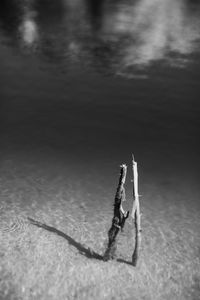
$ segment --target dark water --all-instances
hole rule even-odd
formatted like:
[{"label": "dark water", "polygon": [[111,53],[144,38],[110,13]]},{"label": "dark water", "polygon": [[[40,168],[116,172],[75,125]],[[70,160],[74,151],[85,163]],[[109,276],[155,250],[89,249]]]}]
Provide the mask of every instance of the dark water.
[{"label": "dark water", "polygon": [[134,1],[80,0],[19,0],[1,0],[0,5],[0,80],[1,154],[10,157],[20,156],[26,159],[31,156],[44,160],[64,162],[76,176],[83,178],[83,185],[88,181],[94,181],[109,187],[115,180],[119,164],[125,162],[130,164],[132,151],[140,166],[141,188],[145,188],[145,183],[150,184],[171,183],[170,189],[178,182],[183,186],[189,186],[194,192],[196,201],[199,197],[199,160],[200,67],[200,2],[188,0],[138,0]]}]

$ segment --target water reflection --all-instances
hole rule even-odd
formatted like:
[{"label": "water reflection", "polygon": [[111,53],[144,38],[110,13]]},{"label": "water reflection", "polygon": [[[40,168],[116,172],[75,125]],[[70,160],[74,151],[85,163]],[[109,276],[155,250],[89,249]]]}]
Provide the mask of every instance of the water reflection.
[{"label": "water reflection", "polygon": [[94,66],[98,69],[108,69],[119,72],[121,70],[125,75],[127,69],[147,66],[156,61],[161,60],[176,64],[185,64],[191,53],[198,50],[197,44],[200,40],[200,22],[199,5],[194,1],[184,0],[160,0],[114,1],[94,0],[64,0],[54,1],[46,0],[40,1],[38,0],[20,1],[3,0],[0,4],[0,36],[3,34],[6,40],[16,45],[23,45],[35,51],[37,47],[37,54],[48,58],[50,62],[57,60],[67,64],[72,61],[77,61],[87,65]]},{"label": "water reflection", "polygon": [[21,24],[19,27],[19,32],[23,42],[25,46],[30,47],[37,43],[39,37],[38,33],[38,29],[37,25],[35,21],[33,12],[31,12],[27,11],[25,14]]},{"label": "water reflection", "polygon": [[2,34],[3,35],[4,35],[8,38],[9,42],[16,43],[17,41],[18,34],[17,33],[18,27],[21,21],[22,9],[21,5],[20,5],[15,1],[7,0],[3,0],[1,1],[0,2],[0,38]]},{"label": "water reflection", "polygon": [[124,51],[124,60],[126,65],[145,65],[150,63],[153,61],[166,58],[171,54],[187,55],[188,54],[195,50],[195,43],[200,37],[200,22],[198,17],[188,12],[188,6],[181,0],[143,0],[138,2],[135,6],[129,7],[128,10],[126,5],[114,16],[112,22],[109,26],[113,31],[117,33],[119,32],[129,34],[131,41]]},{"label": "water reflection", "polygon": [[103,13],[105,4],[105,0],[87,0],[86,3],[87,3],[87,7],[92,24],[95,30],[99,30],[100,29],[102,25]]}]

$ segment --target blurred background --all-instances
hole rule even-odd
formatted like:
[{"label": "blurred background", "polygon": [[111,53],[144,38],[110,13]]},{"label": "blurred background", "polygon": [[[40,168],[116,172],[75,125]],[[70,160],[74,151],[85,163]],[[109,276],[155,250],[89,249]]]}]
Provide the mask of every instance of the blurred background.
[{"label": "blurred background", "polygon": [[[0,0],[0,163],[10,165],[12,169],[18,166],[23,176],[25,166],[49,170],[50,176],[65,176],[66,186],[70,183],[75,191],[79,190],[85,201],[90,198],[100,205],[105,201],[112,201],[117,183],[120,163],[126,163],[131,167],[131,154],[134,153],[139,169],[140,191],[145,203],[145,196],[151,194],[151,199],[167,202],[188,201],[192,205],[199,206],[199,175],[200,91],[200,2],[193,0],[74,0]],[[166,191],[170,191],[170,198],[165,199]],[[128,185],[132,176],[129,168]]]}]

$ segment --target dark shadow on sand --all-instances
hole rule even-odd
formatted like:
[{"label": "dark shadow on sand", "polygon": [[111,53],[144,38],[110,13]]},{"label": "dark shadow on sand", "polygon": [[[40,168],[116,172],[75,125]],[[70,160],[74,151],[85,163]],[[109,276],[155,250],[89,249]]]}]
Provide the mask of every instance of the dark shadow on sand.
[{"label": "dark shadow on sand", "polygon": [[87,258],[91,258],[101,260],[103,260],[103,257],[97,253],[93,251],[89,248],[85,248],[83,245],[76,241],[68,235],[57,229],[51,226],[49,226],[45,224],[28,217],[27,219],[28,219],[31,224],[49,231],[54,233],[62,237],[67,240],[69,244],[73,246],[77,249],[78,249],[79,253],[87,257]]}]

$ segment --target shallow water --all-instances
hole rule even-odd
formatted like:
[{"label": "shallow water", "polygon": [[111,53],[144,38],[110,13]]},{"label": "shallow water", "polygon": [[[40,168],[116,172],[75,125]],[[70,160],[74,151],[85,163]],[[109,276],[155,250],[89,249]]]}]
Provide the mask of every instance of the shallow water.
[{"label": "shallow water", "polygon": [[[168,190],[174,191],[177,186],[186,199],[190,192],[194,193],[194,200],[199,201],[199,116],[200,106],[199,102],[200,90],[199,82],[200,74],[199,52],[200,38],[200,6],[197,1],[164,0],[118,1],[117,2],[80,0],[40,1],[15,1],[3,0],[0,5],[0,84],[1,114],[1,159],[22,160],[27,161],[35,159],[35,163],[45,162],[56,165],[63,164],[69,169],[69,178],[81,181],[80,189],[88,185],[94,195],[99,184],[102,194],[115,185],[119,164],[125,162],[130,165],[132,151],[139,165],[141,188],[144,194],[155,185],[161,194]],[[175,195],[173,201],[177,200]]]}]

